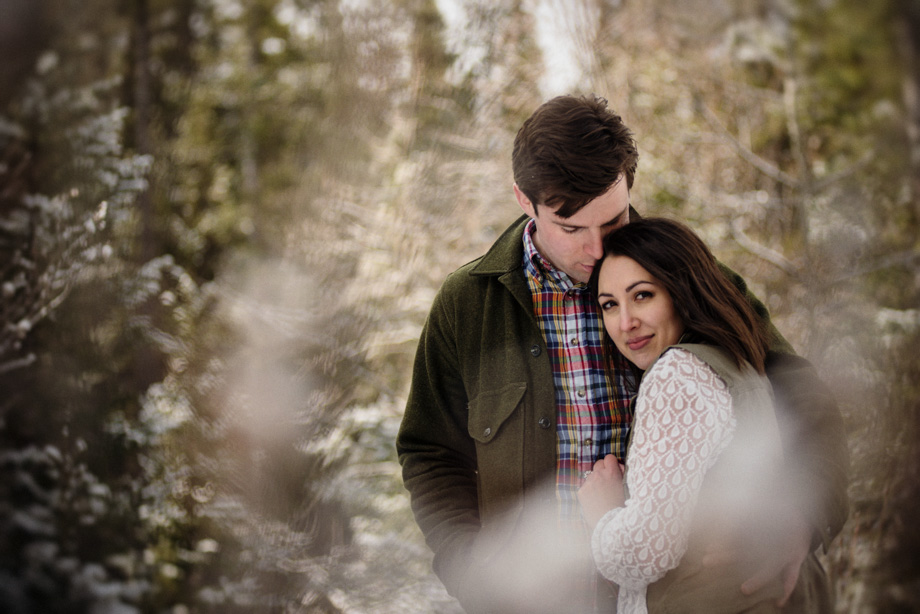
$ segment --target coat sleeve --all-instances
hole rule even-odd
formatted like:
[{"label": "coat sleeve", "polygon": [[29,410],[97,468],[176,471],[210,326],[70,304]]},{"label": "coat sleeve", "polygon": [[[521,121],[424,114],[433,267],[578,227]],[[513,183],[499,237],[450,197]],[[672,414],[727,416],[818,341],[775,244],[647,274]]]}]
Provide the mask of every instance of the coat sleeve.
[{"label": "coat sleeve", "polygon": [[842,528],[848,513],[847,487],[848,483],[849,457],[843,420],[833,393],[821,379],[813,365],[805,359],[795,355],[793,348],[772,324],[767,308],[750,291],[741,276],[725,266],[720,264],[727,277],[742,291],[766,325],[772,341],[766,364],[767,373],[774,390],[777,418],[780,428],[787,465],[791,495],[814,529],[813,545],[822,544],[825,549]]},{"label": "coat sleeve", "polygon": [[718,264],[723,273],[743,294],[755,312],[761,319],[766,327],[771,341],[771,350],[782,353],[791,354],[795,353],[792,346],[775,327],[772,322],[767,307],[750,291],[745,280],[737,273],[722,263]]},{"label": "coat sleeve", "polygon": [[451,594],[457,596],[464,576],[470,566],[472,547],[480,528],[476,478],[476,451],[467,429],[468,400],[461,376],[457,347],[453,305],[443,287],[435,300],[421,335],[415,358],[412,381],[405,412],[396,441],[405,486],[409,492],[413,512],[428,545],[434,553],[433,569]]},{"label": "coat sleeve", "polygon": [[819,377],[815,368],[805,359],[792,354],[770,352],[767,357],[767,374],[773,386],[776,403],[776,412],[787,462],[787,481],[793,498],[814,530],[813,547],[822,544],[825,550],[842,528],[848,513],[847,493],[849,458],[843,421],[832,391]]}]

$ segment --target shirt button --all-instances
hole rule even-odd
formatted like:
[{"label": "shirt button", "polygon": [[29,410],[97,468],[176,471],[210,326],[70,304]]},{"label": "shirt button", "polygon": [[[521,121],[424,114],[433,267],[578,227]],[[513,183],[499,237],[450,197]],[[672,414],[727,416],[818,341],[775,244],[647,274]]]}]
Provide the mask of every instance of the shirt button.
[{"label": "shirt button", "polygon": [[573,338],[570,339],[570,345],[574,346],[578,346],[578,339],[573,337]]},{"label": "shirt button", "polygon": [[594,443],[592,439],[590,438],[588,438],[584,440],[583,445],[587,446],[591,446]]},{"label": "shirt button", "polygon": [[582,388],[577,390],[576,393],[579,398],[585,398],[586,394],[586,390]]},{"label": "shirt button", "polygon": [[538,421],[538,424],[541,428],[546,429],[550,428],[551,424],[548,418],[544,417]]},{"label": "shirt button", "polygon": [[532,356],[537,357],[541,354],[541,350],[540,346],[535,344],[531,347],[530,352]]}]

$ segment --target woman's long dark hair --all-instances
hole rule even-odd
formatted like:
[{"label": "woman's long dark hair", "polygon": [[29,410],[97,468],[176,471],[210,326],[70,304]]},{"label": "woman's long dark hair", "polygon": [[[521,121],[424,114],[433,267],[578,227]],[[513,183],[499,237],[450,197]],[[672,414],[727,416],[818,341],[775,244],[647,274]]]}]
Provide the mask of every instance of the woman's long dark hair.
[{"label": "woman's long dark hair", "polygon": [[[684,224],[663,218],[641,218],[613,231],[604,240],[604,256],[592,273],[590,285],[596,298],[599,272],[609,256],[625,256],[635,261],[661,282],[671,296],[676,313],[682,318],[685,332],[684,340],[722,347],[730,354],[740,368],[746,360],[762,375],[769,344],[769,336],[763,322],[738,287],[727,278],[704,242]],[[610,344],[609,335],[605,334],[605,343]]]}]

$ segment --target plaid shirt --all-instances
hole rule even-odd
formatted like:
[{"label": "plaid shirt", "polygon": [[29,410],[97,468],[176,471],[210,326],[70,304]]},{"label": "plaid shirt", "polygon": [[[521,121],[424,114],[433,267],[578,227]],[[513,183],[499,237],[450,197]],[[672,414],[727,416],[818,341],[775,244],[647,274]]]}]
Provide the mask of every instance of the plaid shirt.
[{"label": "plaid shirt", "polygon": [[617,351],[614,361],[614,386],[605,372],[602,339],[602,322],[597,303],[586,284],[573,282],[565,273],[554,268],[537,250],[533,242],[534,221],[530,219],[524,233],[524,268],[539,326],[546,342],[553,368],[557,414],[557,451],[556,490],[561,519],[580,522],[580,511],[575,494],[583,481],[583,472],[591,469],[595,461],[610,453],[622,462],[625,458],[627,438],[631,417],[629,410],[631,375],[624,358]]}]

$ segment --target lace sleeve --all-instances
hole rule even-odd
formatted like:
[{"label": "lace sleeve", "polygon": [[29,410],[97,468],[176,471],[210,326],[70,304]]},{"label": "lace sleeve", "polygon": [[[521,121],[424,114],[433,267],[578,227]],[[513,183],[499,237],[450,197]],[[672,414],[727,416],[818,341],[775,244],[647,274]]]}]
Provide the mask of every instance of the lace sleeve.
[{"label": "lace sleeve", "polygon": [[592,549],[597,566],[602,575],[624,588],[643,589],[677,565],[686,550],[690,526],[704,475],[731,439],[736,427],[727,385],[707,364],[690,352],[675,347],[660,358],[644,378],[636,403],[632,442],[627,459],[626,485],[630,495],[624,507],[612,510],[601,519],[592,536]]}]

